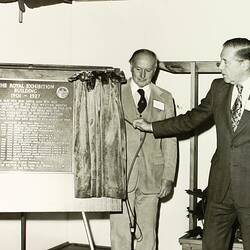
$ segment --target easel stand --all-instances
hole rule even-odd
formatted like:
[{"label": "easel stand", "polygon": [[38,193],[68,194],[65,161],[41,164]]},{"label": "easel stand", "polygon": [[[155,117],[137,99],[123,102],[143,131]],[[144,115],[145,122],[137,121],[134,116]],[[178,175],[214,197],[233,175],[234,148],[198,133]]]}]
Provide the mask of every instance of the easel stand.
[{"label": "easel stand", "polygon": [[92,235],[90,229],[90,228],[86,215],[86,213],[82,211],[82,215],[83,221],[87,236],[90,247],[90,250],[94,250],[95,249],[94,246]]},{"label": "easel stand", "polygon": [[[95,248],[93,238],[91,232],[90,227],[86,214],[86,212],[82,211],[82,214],[83,222],[87,236],[88,241],[90,249],[91,250],[95,250]],[[26,215],[25,213],[21,213],[21,250],[26,250]],[[55,250],[60,248],[56,247],[49,250]]]}]

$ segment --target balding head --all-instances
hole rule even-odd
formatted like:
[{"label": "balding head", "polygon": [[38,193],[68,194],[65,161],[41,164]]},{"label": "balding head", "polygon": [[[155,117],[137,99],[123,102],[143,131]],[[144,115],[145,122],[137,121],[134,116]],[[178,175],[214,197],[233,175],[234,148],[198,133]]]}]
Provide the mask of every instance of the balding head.
[{"label": "balding head", "polygon": [[139,87],[143,87],[151,83],[151,81],[154,76],[155,72],[157,68],[157,58],[154,52],[151,51],[146,49],[141,49],[134,52],[130,60],[129,61],[131,65],[131,69],[132,77],[134,81]]},{"label": "balding head", "polygon": [[135,51],[131,57],[129,61],[131,65],[135,59],[139,56],[144,56],[149,58],[155,62],[155,67],[157,67],[158,61],[156,54],[152,51],[147,49],[140,49],[136,51]]}]

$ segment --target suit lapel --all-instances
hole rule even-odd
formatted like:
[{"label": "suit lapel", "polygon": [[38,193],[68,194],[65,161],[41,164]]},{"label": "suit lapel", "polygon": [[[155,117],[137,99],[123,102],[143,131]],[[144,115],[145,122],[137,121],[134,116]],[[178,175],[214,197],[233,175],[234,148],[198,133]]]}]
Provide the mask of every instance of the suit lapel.
[{"label": "suit lapel", "polygon": [[231,134],[235,134],[234,133],[232,126],[231,110],[231,102],[233,89],[233,85],[231,84],[229,84],[229,89],[227,97],[225,98],[226,102],[226,106],[225,104],[226,109],[227,119],[227,123],[231,132]]},{"label": "suit lapel", "polygon": [[142,112],[142,116],[145,120],[150,121],[151,121],[151,119],[152,115],[151,115],[153,107],[152,103],[153,97],[154,95],[152,86],[149,87],[151,87],[151,91],[150,96],[148,101],[147,106],[143,113]]},{"label": "suit lapel", "polygon": [[[130,84],[130,80],[124,85],[122,85],[122,101],[124,110],[124,114],[125,118],[131,122],[136,119],[139,118],[140,115],[138,111],[133,98]],[[152,121],[153,115],[156,113],[153,113],[154,109],[153,104],[154,99],[164,103],[164,101],[161,97],[161,93],[158,91],[157,93],[156,90],[155,86],[152,82],[150,85],[151,91],[149,99],[147,105],[146,109],[144,110],[141,117],[148,121]],[[156,119],[156,117],[153,118]]]},{"label": "suit lapel", "polygon": [[125,119],[126,119],[131,122],[137,118],[138,118],[137,115],[138,112],[133,98],[131,89],[130,84],[130,80],[124,85],[122,85],[122,100],[124,112]]},{"label": "suit lapel", "polygon": [[215,123],[219,124],[225,128],[231,135],[234,133],[232,129],[231,114],[231,102],[233,86],[231,84],[225,83],[222,78],[219,83],[215,85],[215,89],[212,92],[212,98],[214,115]]},{"label": "suit lapel", "polygon": [[148,121],[156,120],[163,119],[161,116],[157,116],[162,112],[155,112],[154,101],[156,100],[160,102],[165,103],[165,101],[161,96],[162,92],[158,89],[154,88],[156,87],[152,82],[150,86],[151,88],[151,92],[147,107],[143,113],[142,117]]},{"label": "suit lapel", "polygon": [[236,135],[240,133],[245,126],[247,125],[250,119],[250,112],[248,110],[244,109],[243,112],[243,113],[237,128],[234,134]]},{"label": "suit lapel", "polygon": [[[244,109],[243,112],[242,116],[237,127],[237,128],[234,133],[234,136],[239,134],[244,128],[248,123],[250,119],[250,112],[248,110]],[[231,116],[230,117],[231,119]]]}]

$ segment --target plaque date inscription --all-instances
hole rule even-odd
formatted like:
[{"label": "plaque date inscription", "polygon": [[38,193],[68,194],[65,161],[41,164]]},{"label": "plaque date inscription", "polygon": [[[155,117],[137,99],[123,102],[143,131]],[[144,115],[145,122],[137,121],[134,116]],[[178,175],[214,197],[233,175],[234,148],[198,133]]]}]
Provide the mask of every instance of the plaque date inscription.
[{"label": "plaque date inscription", "polygon": [[27,171],[50,172],[70,172],[72,163],[73,109],[73,86],[66,82],[42,81],[36,81],[26,80],[24,81],[0,80],[0,171]]}]

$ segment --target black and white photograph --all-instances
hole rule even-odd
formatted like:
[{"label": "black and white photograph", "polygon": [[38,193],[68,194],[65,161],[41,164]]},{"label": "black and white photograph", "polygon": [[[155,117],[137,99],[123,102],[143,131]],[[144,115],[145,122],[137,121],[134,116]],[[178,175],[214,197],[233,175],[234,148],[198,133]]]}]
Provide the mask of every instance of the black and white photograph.
[{"label": "black and white photograph", "polygon": [[250,110],[250,32],[248,28],[250,4],[249,0],[210,0],[35,0],[0,0],[0,26],[1,30],[0,51],[0,250],[250,250]]}]

